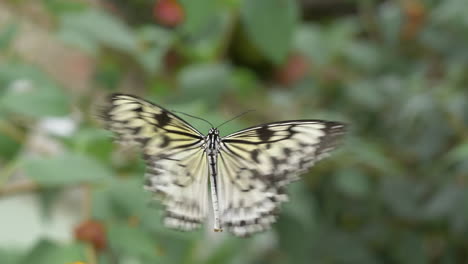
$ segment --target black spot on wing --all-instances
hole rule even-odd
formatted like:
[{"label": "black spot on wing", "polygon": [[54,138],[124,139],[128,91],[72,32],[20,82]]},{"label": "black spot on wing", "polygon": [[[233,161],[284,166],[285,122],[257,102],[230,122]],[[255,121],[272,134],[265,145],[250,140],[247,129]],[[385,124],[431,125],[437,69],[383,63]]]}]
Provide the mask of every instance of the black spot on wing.
[{"label": "black spot on wing", "polygon": [[144,110],[143,109],[141,105],[138,106],[138,107],[134,109],[135,112],[140,113]]},{"label": "black spot on wing", "polygon": [[[166,215],[165,217],[177,219],[181,221],[183,223],[188,223],[199,224],[201,223],[200,219],[195,218],[187,216],[172,212],[166,211]],[[181,203],[177,203],[177,206],[181,207],[185,209],[199,210],[199,209],[196,205],[190,204]]]},{"label": "black spot on wing", "polygon": [[277,169],[279,164],[282,163],[284,163],[280,161],[280,160],[275,157],[270,157],[271,166],[272,165],[274,170],[276,170]]},{"label": "black spot on wing", "polygon": [[316,152],[317,156],[323,153],[331,150],[337,147],[341,138],[344,134],[346,130],[346,126],[344,124],[337,122],[328,122],[323,130],[325,134],[321,139],[321,141],[318,146]]},{"label": "black spot on wing", "polygon": [[258,157],[259,153],[259,149],[256,149],[254,150],[250,153],[251,157],[251,158],[254,162],[259,163]]},{"label": "black spot on wing", "polygon": [[162,111],[161,113],[157,114],[154,115],[154,118],[158,121],[158,125],[161,127],[168,125],[171,119],[167,113],[166,111]]},{"label": "black spot on wing", "polygon": [[143,146],[147,145],[148,143],[151,138],[145,137],[138,137],[134,139],[136,140],[135,141],[139,143]]},{"label": "black spot on wing", "polygon": [[164,135],[162,137],[162,142],[159,147],[162,148],[164,148],[168,146],[170,142],[170,140],[168,136]]},{"label": "black spot on wing", "polygon": [[274,135],[274,131],[273,131],[268,128],[269,127],[265,125],[256,130],[258,137],[263,141],[269,141],[270,138]]}]

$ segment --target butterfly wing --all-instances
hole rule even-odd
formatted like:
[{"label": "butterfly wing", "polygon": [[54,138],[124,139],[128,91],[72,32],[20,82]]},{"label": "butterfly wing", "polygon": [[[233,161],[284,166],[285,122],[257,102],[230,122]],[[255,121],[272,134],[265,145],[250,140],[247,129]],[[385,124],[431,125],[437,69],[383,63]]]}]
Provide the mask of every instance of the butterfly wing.
[{"label": "butterfly wing", "polygon": [[345,127],[343,123],[317,120],[298,120],[272,123],[245,129],[222,138],[218,162],[218,166],[220,174],[219,186],[221,221],[223,226],[236,235],[243,236],[268,229],[273,222],[275,222],[279,204],[287,200],[287,196],[284,191],[284,186],[292,181],[297,180],[299,175],[311,167],[319,160],[327,156],[337,146],[339,139],[344,133]]},{"label": "butterfly wing", "polygon": [[166,216],[164,220],[165,224],[170,227],[183,230],[189,230],[199,227],[208,214],[208,171],[205,154],[203,149],[204,139],[203,135],[183,120],[163,108],[137,97],[123,94],[115,94],[110,97],[109,107],[103,113],[107,128],[116,134],[120,142],[139,145],[143,151],[147,167],[145,178],[145,189],[155,192],[166,208]]}]

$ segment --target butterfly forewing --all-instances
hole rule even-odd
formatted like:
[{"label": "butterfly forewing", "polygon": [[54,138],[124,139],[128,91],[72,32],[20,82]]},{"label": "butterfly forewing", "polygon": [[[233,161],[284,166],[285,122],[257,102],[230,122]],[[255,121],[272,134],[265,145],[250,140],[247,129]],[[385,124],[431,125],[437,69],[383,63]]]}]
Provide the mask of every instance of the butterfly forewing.
[{"label": "butterfly forewing", "polygon": [[314,120],[300,120],[296,121],[287,121],[267,124],[246,129],[222,138],[222,146],[219,160],[220,186],[221,216],[224,225],[232,232],[237,235],[244,236],[259,231],[268,229],[273,222],[280,203],[288,199],[282,187],[298,178],[299,174],[310,168],[319,160],[327,156],[331,150],[335,148],[344,131],[344,125],[337,122]]},{"label": "butterfly forewing", "polygon": [[208,171],[203,148],[204,140],[203,135],[179,117],[160,107],[137,97],[115,93],[110,99],[110,106],[103,112],[107,127],[116,134],[118,140],[124,143],[141,145],[147,165],[145,188],[159,195],[159,198],[166,207],[167,214],[165,218],[166,225],[183,230],[190,230],[199,226],[207,216],[208,211]]}]

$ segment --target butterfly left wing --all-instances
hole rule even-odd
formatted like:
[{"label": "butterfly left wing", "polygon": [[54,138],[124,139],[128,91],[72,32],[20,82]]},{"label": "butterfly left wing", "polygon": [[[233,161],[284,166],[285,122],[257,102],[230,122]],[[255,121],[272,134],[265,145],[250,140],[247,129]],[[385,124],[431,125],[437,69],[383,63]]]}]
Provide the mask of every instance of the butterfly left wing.
[{"label": "butterfly left wing", "polygon": [[222,225],[235,235],[242,236],[268,229],[271,224],[275,222],[279,204],[287,200],[287,196],[284,191],[284,186],[297,179],[300,174],[310,168],[319,160],[327,156],[337,145],[339,140],[346,130],[343,123],[317,120],[297,120],[272,123],[245,129],[222,138],[221,150],[218,156],[220,215]]},{"label": "butterfly left wing", "polygon": [[116,134],[119,141],[126,143],[139,145],[143,151],[147,166],[145,188],[159,195],[159,198],[166,207],[166,216],[164,220],[167,226],[178,229],[189,230],[199,227],[208,214],[208,169],[203,148],[204,140],[203,135],[183,120],[161,107],[134,96],[122,94],[115,94],[110,97],[109,107],[103,111],[103,115],[108,129]]}]

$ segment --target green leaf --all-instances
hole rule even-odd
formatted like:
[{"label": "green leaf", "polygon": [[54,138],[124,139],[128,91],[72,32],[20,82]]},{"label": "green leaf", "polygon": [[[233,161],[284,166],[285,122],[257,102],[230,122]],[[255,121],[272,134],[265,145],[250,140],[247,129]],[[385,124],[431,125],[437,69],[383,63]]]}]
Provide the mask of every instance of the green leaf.
[{"label": "green leaf", "polygon": [[112,173],[109,169],[93,159],[86,156],[74,153],[64,153],[63,155],[49,158],[30,158],[23,161],[23,167],[27,175],[36,182],[42,185],[51,187],[89,182],[98,182],[112,177]]},{"label": "green leaf", "polygon": [[92,197],[91,202],[92,200],[91,214],[93,219],[112,219],[114,216],[114,209],[112,205],[107,186],[106,186],[102,188],[95,188],[93,192],[91,193]]},{"label": "green leaf", "polygon": [[71,30],[67,30],[61,29],[57,34],[59,39],[64,43],[73,47],[75,47],[93,56],[97,56],[99,49],[99,45],[100,43],[91,37],[79,31]]},{"label": "green leaf", "polygon": [[129,179],[125,179],[117,180],[113,182],[110,188],[110,198],[114,206],[115,210],[120,212],[127,216],[139,216],[143,215],[145,211],[155,209],[149,208],[148,204],[151,200],[151,196],[149,192],[143,189],[143,182],[142,177],[133,177]]},{"label": "green leaf", "polygon": [[403,177],[385,177],[381,182],[379,194],[381,198],[392,214],[405,219],[414,220],[424,218],[424,209],[421,205],[422,198],[427,194],[428,184],[413,180],[409,180]]},{"label": "green leaf", "polygon": [[5,61],[5,64],[0,64],[0,84],[8,86],[10,82],[17,80],[26,80],[30,81],[34,83],[43,84],[49,84],[53,82],[42,70],[29,64],[18,63],[17,61]]},{"label": "green leaf", "polygon": [[149,233],[139,228],[135,228],[124,224],[112,224],[109,230],[109,240],[113,249],[120,254],[125,254],[125,255],[142,257],[143,258],[153,260],[153,261],[158,259],[158,249],[155,242],[152,238]]},{"label": "green leaf", "polygon": [[133,177],[120,179],[114,177],[109,184],[101,188],[96,188],[92,194],[93,198],[92,214],[95,219],[127,219],[134,217],[140,219],[141,227],[147,230],[155,231],[168,230],[163,226],[161,221],[164,209],[159,202],[151,198],[151,193],[143,189],[143,183],[141,177]]},{"label": "green leaf", "polygon": [[71,145],[73,145],[73,149],[78,152],[87,154],[105,162],[109,162],[110,158],[109,154],[113,148],[113,143],[111,139],[112,134],[108,131],[102,129],[87,127],[85,127],[73,134]]},{"label": "green leaf", "polygon": [[0,249],[0,259],[2,260],[2,264],[17,264],[22,257],[22,254],[16,250],[6,249]]},{"label": "green leaf", "polygon": [[298,8],[295,1],[281,0],[246,0],[241,9],[241,19],[246,30],[247,35],[263,54],[275,63],[279,64],[283,62],[288,54],[292,41],[298,17]]},{"label": "green leaf", "polygon": [[404,22],[402,11],[398,4],[391,2],[387,2],[384,8],[380,8],[378,14],[378,18],[379,30],[382,35],[384,39],[383,43],[387,45],[392,47],[397,45],[400,37],[400,29],[401,31],[403,20]]},{"label": "green leaf", "polygon": [[401,175],[403,170],[397,161],[388,157],[381,145],[377,144],[373,141],[366,141],[362,139],[356,138],[348,138],[347,150],[352,154],[351,156],[354,162],[365,164],[377,170],[386,175]]},{"label": "green leaf", "polygon": [[408,264],[421,264],[430,262],[429,259],[429,255],[426,253],[424,237],[420,235],[414,231],[410,231],[402,234],[401,236],[393,245],[394,248],[392,254],[395,259],[395,263]]},{"label": "green leaf", "polygon": [[298,184],[293,184],[288,188],[290,195],[290,200],[295,201],[292,203],[288,203],[284,205],[284,209],[285,213],[293,218],[302,225],[302,228],[309,231],[313,231],[317,224],[316,207],[315,201],[308,191],[305,185],[297,183]]},{"label": "green leaf", "polygon": [[201,240],[202,242],[204,237],[198,232],[187,232],[181,233],[180,231],[169,229],[165,227],[163,232],[158,232],[156,237],[158,241],[157,249],[160,259],[160,263],[187,263],[194,258],[194,251],[196,246],[200,244],[196,243]]},{"label": "green leaf", "polygon": [[43,91],[47,89],[33,88],[30,91],[18,92],[11,91],[6,93],[3,97],[0,98],[0,103],[6,110],[34,117],[57,116],[65,116],[69,111],[68,100],[60,90],[51,87],[48,91]]},{"label": "green leaf", "polygon": [[47,188],[38,193],[37,202],[38,200],[38,206],[40,210],[41,215],[41,218],[44,222],[51,221],[53,216],[54,205],[56,205],[57,198],[58,198],[61,193],[62,195],[62,189],[56,188]]},{"label": "green leaf", "polygon": [[63,13],[86,9],[86,3],[82,2],[71,1],[53,0],[43,0],[41,1],[44,5],[46,9],[47,8],[51,13],[56,14],[61,14]]},{"label": "green leaf", "polygon": [[457,145],[446,154],[446,159],[451,162],[458,162],[463,161],[468,159],[468,141],[464,141],[466,142],[462,142]]},{"label": "green leaf", "polygon": [[[304,24],[299,26],[295,35],[293,44],[295,49],[309,58],[313,64],[319,67],[334,63],[344,55],[358,63],[365,66],[371,67],[369,64],[375,63],[376,58],[372,57],[379,51],[375,51],[365,42],[359,43],[352,38],[359,32],[358,24],[352,19],[343,19],[337,21],[326,27],[321,26],[314,24]],[[359,56],[367,56],[363,58]]]},{"label": "green leaf", "polygon": [[[59,36],[66,36],[62,39],[72,44],[77,44],[78,46],[90,48],[96,44],[101,44],[114,49],[131,53],[135,52],[137,49],[137,43],[133,33],[128,26],[115,17],[98,9],[90,9],[86,11],[66,13],[61,16]],[[72,36],[76,34],[78,36]]]},{"label": "green leaf", "polygon": [[[271,241],[271,236],[266,233],[262,234],[258,234],[247,242],[243,239],[234,237],[229,237],[217,244],[211,250],[212,254],[202,263],[209,264],[222,264],[226,263],[226,260],[235,260],[229,263],[251,263],[252,259],[254,259],[255,254],[259,247],[262,247],[262,243],[264,244],[265,240]],[[242,252],[245,254],[238,254],[238,252]],[[255,247],[250,246],[254,243]]]},{"label": "green leaf", "polygon": [[215,106],[219,101],[222,92],[228,88],[230,84],[230,69],[227,65],[221,64],[196,64],[185,67],[180,73],[178,77],[179,86],[184,93],[184,97],[188,100],[192,101],[197,99],[201,99],[211,104],[211,107]]},{"label": "green leaf", "polygon": [[279,235],[279,245],[285,252],[291,263],[296,263],[301,264],[310,263],[310,259],[309,257],[312,247],[310,243],[310,238],[314,237],[317,230],[316,202],[313,198],[307,191],[305,185],[297,183],[290,186],[290,196],[291,202],[284,205],[284,212],[279,219],[275,227]]},{"label": "green leaf", "polygon": [[134,55],[145,71],[151,74],[156,72],[160,70],[163,65],[163,60],[165,55],[173,42],[173,35],[169,32],[160,28],[152,26],[145,26],[139,30],[139,42],[141,43],[140,48],[136,51]]},{"label": "green leaf", "polygon": [[354,65],[364,70],[371,71],[377,71],[383,60],[382,55],[377,47],[367,42],[359,41],[350,42],[348,46],[342,50],[349,61]]},{"label": "green leaf", "polygon": [[352,82],[347,85],[347,89],[345,91],[349,101],[354,103],[356,108],[361,107],[367,110],[377,111],[386,100],[387,100],[378,89],[375,89],[376,84],[371,80],[364,80],[357,82]]},{"label": "green leaf", "polygon": [[261,90],[260,88],[259,81],[256,76],[253,72],[246,69],[239,68],[234,69],[232,79],[233,87],[237,87],[234,91],[240,98],[240,100],[250,99],[250,98],[258,96]]},{"label": "green leaf", "polygon": [[[350,233],[342,231],[338,228],[335,229],[329,228],[325,225],[319,229],[319,232],[314,237],[310,239],[310,250],[304,252],[306,255],[305,260],[315,259],[318,263],[350,263],[369,264],[382,263],[377,261],[377,258],[364,241]],[[305,263],[311,263],[309,262],[305,261]]]},{"label": "green leaf", "polygon": [[340,191],[348,195],[358,197],[363,197],[369,192],[370,188],[370,184],[368,178],[361,171],[354,169],[349,169],[345,170],[340,170],[335,178],[335,183]]},{"label": "green leaf", "polygon": [[188,0],[181,0],[180,2],[186,14],[184,23],[182,25],[182,31],[186,33],[193,34],[198,33],[202,29],[207,26],[211,19],[212,21],[216,14],[216,8],[218,1],[214,0],[200,0],[196,1]]},{"label": "green leaf", "polygon": [[453,212],[457,212],[460,207],[458,204],[461,201],[463,201],[466,190],[454,184],[447,184],[439,189],[436,194],[432,196],[424,207],[424,213],[428,219],[433,220],[437,220],[441,218],[449,215]]},{"label": "green leaf", "polygon": [[9,48],[9,47],[14,39],[15,36],[18,31],[18,25],[15,23],[9,23],[1,28],[0,31],[0,51],[5,49]]},{"label": "green leaf", "polygon": [[13,63],[9,63],[8,66],[0,66],[0,85],[4,85],[9,88],[0,96],[0,107],[3,110],[22,114],[34,117],[55,116],[62,116],[69,113],[69,100],[61,89],[58,84],[40,70],[32,66],[23,64]]},{"label": "green leaf", "polygon": [[329,47],[324,44],[326,36],[322,28],[313,24],[299,25],[297,31],[295,35],[293,45],[294,49],[298,50],[302,54],[306,55],[309,59],[313,61],[314,65],[322,65],[326,63],[330,60],[330,52]]},{"label": "green leaf", "polygon": [[0,121],[0,161],[10,160],[10,159],[14,158],[20,149],[21,145],[16,140],[15,142],[12,138],[5,134],[1,132],[1,127],[3,124],[1,120]]},{"label": "green leaf", "polygon": [[450,1],[445,1],[438,3],[434,7],[430,15],[431,15],[432,20],[435,24],[440,25],[453,26],[459,26],[455,28],[467,30],[468,26],[468,20],[466,16],[466,10],[467,12],[466,3],[462,0],[452,0]]},{"label": "green leaf", "polygon": [[71,263],[81,261],[85,261],[85,257],[84,250],[83,246],[78,244],[73,244],[64,246],[58,245],[50,241],[46,240],[42,240],[38,242],[26,256],[24,256],[18,264],[58,264]]},{"label": "green leaf", "polygon": [[456,203],[454,210],[453,210],[449,221],[450,225],[450,229],[449,229],[452,233],[461,238],[464,239],[466,231],[467,229],[468,231],[468,211],[466,206],[468,203],[468,195],[466,194],[466,190],[463,190],[463,194],[461,198]]}]

